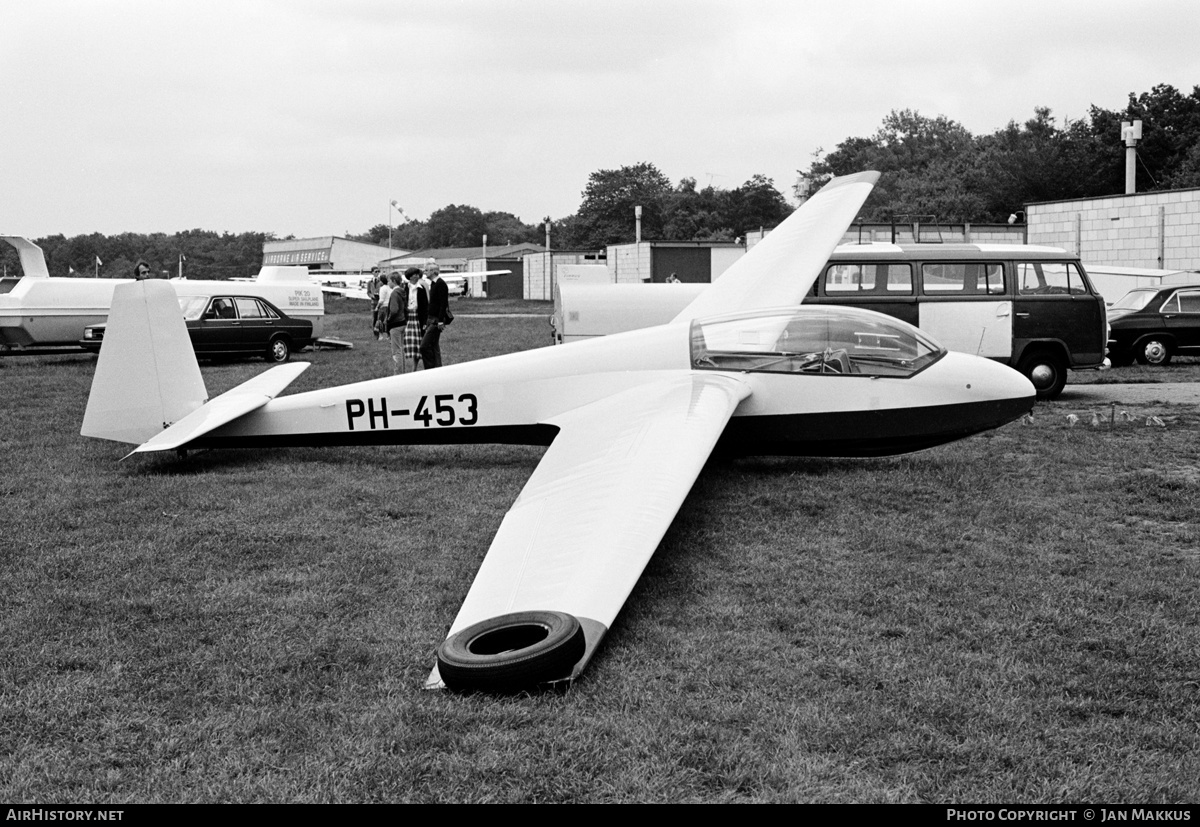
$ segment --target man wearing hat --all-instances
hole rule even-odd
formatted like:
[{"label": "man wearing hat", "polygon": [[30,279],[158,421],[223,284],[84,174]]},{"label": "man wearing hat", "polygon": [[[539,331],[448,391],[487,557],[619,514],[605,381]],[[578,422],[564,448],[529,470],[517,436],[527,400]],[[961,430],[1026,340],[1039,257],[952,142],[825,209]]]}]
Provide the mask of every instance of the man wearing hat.
[{"label": "man wearing hat", "polygon": [[430,263],[424,270],[431,283],[429,290],[428,321],[421,343],[420,351],[421,359],[426,370],[442,366],[440,347],[440,338],[441,332],[447,322],[449,308],[448,303],[448,286],[440,275],[440,267],[435,263]]}]

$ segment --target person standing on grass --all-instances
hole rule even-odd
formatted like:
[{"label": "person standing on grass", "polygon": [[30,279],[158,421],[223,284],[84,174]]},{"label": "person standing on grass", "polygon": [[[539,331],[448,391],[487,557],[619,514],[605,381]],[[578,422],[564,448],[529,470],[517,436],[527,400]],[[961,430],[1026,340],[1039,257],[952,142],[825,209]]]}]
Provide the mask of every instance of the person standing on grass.
[{"label": "person standing on grass", "polygon": [[398,280],[393,272],[390,278],[380,277],[380,284],[377,302],[374,312],[375,322],[375,329],[378,340],[382,341],[387,338],[386,326],[388,316],[389,300],[394,284]]},{"label": "person standing on grass", "polygon": [[405,289],[400,285],[400,277],[394,273],[389,278],[391,289],[388,294],[388,300],[386,308],[380,312],[386,313],[386,321],[385,328],[390,344],[391,355],[393,362],[393,375],[404,372],[405,364],[404,339],[405,323],[405,316],[407,308],[407,297]]},{"label": "person standing on grass", "polygon": [[426,277],[430,280],[427,323],[420,346],[420,357],[426,370],[442,366],[442,359],[440,347],[440,339],[441,333],[447,322],[447,314],[449,309],[447,285],[440,275],[440,268],[435,262],[425,268]]},{"label": "person standing on grass", "polygon": [[416,371],[420,358],[420,347],[428,316],[428,298],[426,290],[420,283],[421,269],[411,266],[405,271],[406,287],[406,319],[403,337],[403,346],[405,358],[413,360],[413,370]]},{"label": "person standing on grass", "polygon": [[373,330],[375,327],[379,302],[379,292],[381,284],[381,275],[378,267],[373,267],[371,271],[371,278],[367,285],[366,290],[368,298],[371,304],[371,310],[372,318],[371,322]]}]

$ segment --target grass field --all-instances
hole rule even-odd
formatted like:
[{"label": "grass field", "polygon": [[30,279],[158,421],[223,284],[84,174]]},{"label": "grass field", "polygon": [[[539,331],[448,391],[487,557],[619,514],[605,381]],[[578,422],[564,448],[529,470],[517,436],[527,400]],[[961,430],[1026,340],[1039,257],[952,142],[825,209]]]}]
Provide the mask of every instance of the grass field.
[{"label": "grass field", "polygon": [[[1140,410],[1111,427],[1068,426],[1064,405],[1039,405],[1032,421],[919,455],[879,460],[750,459],[709,464],[582,680],[567,693],[497,698],[424,692],[421,685],[495,530],[542,454],[537,448],[475,446],[240,451],[118,462],[123,447],[77,436],[95,359],[79,356],[0,359],[1,486],[0,799],[12,802],[277,801],[450,801],[1195,802],[1200,796],[1200,467],[1200,412],[1175,405]],[[297,383],[301,390],[391,373],[385,345],[370,341],[365,313],[349,301],[330,306],[327,334],[355,340],[356,350],[303,355],[315,364]],[[502,306],[461,302],[442,346],[448,362],[550,344],[545,318],[471,319]],[[221,391],[264,369],[262,361],[204,365],[209,392]],[[545,304],[512,303],[509,313],[549,313]],[[1174,381],[1196,368],[1183,365],[1153,372]]]}]

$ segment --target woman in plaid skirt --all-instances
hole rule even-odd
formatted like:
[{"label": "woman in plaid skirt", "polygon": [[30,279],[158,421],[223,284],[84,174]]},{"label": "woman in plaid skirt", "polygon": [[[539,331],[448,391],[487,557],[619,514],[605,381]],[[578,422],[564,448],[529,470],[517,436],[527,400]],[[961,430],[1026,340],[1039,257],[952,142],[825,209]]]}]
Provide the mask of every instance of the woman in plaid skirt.
[{"label": "woman in plaid skirt", "polygon": [[405,290],[406,308],[406,322],[403,335],[404,358],[413,360],[414,372],[420,359],[419,350],[423,332],[427,321],[428,299],[424,287],[418,283],[422,271],[415,267],[410,267],[404,272],[407,283]]}]

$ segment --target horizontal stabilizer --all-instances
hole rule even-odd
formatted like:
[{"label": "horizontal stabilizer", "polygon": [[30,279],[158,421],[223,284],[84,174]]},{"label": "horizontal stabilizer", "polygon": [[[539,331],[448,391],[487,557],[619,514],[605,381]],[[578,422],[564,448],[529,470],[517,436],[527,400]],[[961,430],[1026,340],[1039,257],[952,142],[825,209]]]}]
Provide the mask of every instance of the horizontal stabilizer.
[{"label": "horizontal stabilizer", "polygon": [[309,362],[297,362],[275,367],[239,385],[197,409],[140,446],[129,454],[173,450],[182,448],[192,441],[264,405],[280,393],[309,366]]}]

